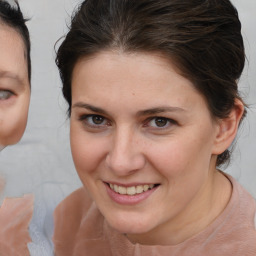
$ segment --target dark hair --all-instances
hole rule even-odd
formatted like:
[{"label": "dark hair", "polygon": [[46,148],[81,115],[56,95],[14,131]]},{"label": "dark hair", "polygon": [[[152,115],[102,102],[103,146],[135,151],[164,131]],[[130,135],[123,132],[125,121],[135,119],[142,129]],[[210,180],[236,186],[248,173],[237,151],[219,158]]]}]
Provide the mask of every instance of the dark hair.
[{"label": "dark hair", "polygon": [[30,82],[31,80],[31,67],[30,48],[31,48],[29,32],[27,27],[25,23],[28,20],[24,19],[24,18],[17,0],[14,1],[16,5],[16,7],[12,6],[7,2],[3,0],[0,0],[0,24],[3,24],[8,26],[16,30],[20,35],[23,40],[25,47],[25,56],[27,61],[28,73],[28,77]]},{"label": "dark hair", "polygon": [[[237,98],[241,100],[238,91],[237,82],[244,67],[245,57],[243,39],[241,35],[241,24],[239,20],[237,11],[229,0],[128,0],[86,0],[80,6],[72,18],[70,30],[57,51],[56,63],[59,69],[63,85],[63,94],[69,105],[69,116],[71,111],[71,91],[72,73],[75,65],[79,59],[105,50],[120,49],[124,52],[155,52],[160,53],[174,63],[182,75],[192,81],[195,87],[205,98],[213,118],[226,118],[232,109]],[[229,159],[229,151],[227,150],[218,156],[217,165],[221,165]]]}]

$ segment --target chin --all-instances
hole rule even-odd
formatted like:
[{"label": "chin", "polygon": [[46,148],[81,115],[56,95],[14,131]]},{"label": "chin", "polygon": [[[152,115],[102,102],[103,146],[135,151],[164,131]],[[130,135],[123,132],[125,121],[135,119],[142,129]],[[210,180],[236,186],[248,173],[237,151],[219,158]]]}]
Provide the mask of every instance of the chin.
[{"label": "chin", "polygon": [[8,146],[17,144],[21,139],[21,137],[20,137],[14,136],[16,137],[13,137],[3,143],[3,144],[5,147]]},{"label": "chin", "polygon": [[143,217],[139,216],[135,216],[133,217],[126,214],[125,214],[119,218],[118,216],[112,215],[110,219],[106,217],[107,223],[114,229],[121,233],[126,234],[141,234],[149,232],[153,227],[153,223],[152,221],[148,221]]},{"label": "chin", "polygon": [[22,138],[25,131],[26,126],[23,126],[19,127],[19,129],[16,129],[11,133],[7,135],[5,141],[4,145],[6,146],[10,145],[14,145],[18,143],[21,139]]}]

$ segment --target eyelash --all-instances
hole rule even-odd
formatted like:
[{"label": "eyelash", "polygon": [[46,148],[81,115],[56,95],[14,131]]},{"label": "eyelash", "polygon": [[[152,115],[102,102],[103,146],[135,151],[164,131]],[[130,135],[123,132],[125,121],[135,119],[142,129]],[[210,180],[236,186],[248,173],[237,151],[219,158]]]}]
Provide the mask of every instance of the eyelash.
[{"label": "eyelash", "polygon": [[[111,125],[111,121],[110,121],[106,118],[103,116],[95,114],[90,114],[88,115],[82,115],[79,117],[79,121],[83,122],[84,125],[90,128],[97,129],[101,129]],[[162,130],[170,128],[170,126],[175,125],[177,125],[177,122],[175,120],[168,118],[160,116],[156,116],[148,118],[147,118],[143,125],[143,127],[148,127],[152,129],[158,130]],[[155,120],[155,122],[156,122],[158,118],[158,121],[163,121],[167,123],[162,126],[163,127],[159,126],[155,125],[156,126],[150,125],[151,122]],[[93,118],[98,118],[102,119],[102,125],[101,123],[97,124],[93,123],[92,117]],[[91,118],[90,122],[89,119],[89,118]]]},{"label": "eyelash", "polygon": [[[169,126],[176,125],[177,125],[177,122],[175,120],[168,118],[160,116],[154,116],[156,117],[151,117],[147,119],[144,125],[144,127],[151,127],[152,129],[161,130],[167,129],[171,127]],[[149,124],[153,121],[156,123],[157,119],[159,121],[163,121],[167,123],[162,126],[159,126],[155,125],[155,126]]]},{"label": "eyelash", "polygon": [[84,125],[90,128],[97,129],[101,129],[106,126],[111,126],[110,121],[107,122],[107,124],[93,124],[88,121],[89,118],[100,118],[104,121],[106,121],[108,120],[104,117],[100,115],[94,114],[91,114],[87,115],[82,115],[79,117],[79,121],[83,122]]}]

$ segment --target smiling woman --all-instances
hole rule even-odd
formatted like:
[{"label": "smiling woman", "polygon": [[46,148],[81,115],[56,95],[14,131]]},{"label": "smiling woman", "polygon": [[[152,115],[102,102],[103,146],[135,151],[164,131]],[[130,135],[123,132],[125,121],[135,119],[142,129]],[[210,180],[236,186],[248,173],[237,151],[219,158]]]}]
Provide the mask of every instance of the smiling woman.
[{"label": "smiling woman", "polygon": [[256,255],[256,233],[254,222],[256,205],[254,199],[231,177],[219,170],[220,166],[229,160],[229,147],[234,140],[240,123],[246,113],[245,106],[238,92],[237,83],[243,69],[245,57],[240,23],[236,10],[228,0],[211,1],[205,0],[196,1],[162,0],[157,1],[145,0],[138,1],[132,0],[85,0],[73,17],[70,30],[57,52],[57,63],[63,83],[63,94],[69,104],[71,149],[76,169],[84,186],[65,199],[56,209],[54,241],[56,255],[137,255]]},{"label": "smiling woman", "polygon": [[[7,2],[0,0],[0,47],[1,51],[0,66],[0,148],[1,150],[8,145],[17,143],[21,138],[24,132],[26,126],[30,96],[30,47],[29,34],[22,14],[17,3],[17,7],[11,7]],[[26,244],[31,241],[28,231],[28,225],[32,217],[33,209],[33,195],[26,195],[21,198],[5,198],[0,209],[0,255],[30,255]],[[2,186],[0,192],[2,194]]]}]

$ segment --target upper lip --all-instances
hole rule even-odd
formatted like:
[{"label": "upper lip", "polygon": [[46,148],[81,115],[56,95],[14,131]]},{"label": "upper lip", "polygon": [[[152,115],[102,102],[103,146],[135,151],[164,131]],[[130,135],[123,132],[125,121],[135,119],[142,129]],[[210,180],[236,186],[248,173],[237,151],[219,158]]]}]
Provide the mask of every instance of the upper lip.
[{"label": "upper lip", "polygon": [[118,182],[112,181],[105,181],[104,183],[116,185],[124,187],[140,186],[140,185],[144,186],[142,185],[152,185],[150,184],[156,185],[160,183],[148,182],[149,183],[145,182],[140,182],[126,183],[126,184]]}]

